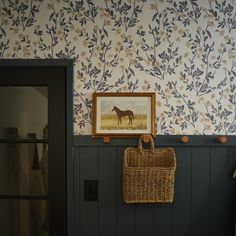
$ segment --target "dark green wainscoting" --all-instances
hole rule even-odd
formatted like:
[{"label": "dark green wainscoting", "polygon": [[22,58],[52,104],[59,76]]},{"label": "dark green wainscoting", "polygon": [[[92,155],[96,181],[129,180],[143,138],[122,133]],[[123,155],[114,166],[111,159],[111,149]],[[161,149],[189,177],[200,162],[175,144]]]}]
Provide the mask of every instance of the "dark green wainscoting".
[{"label": "dark green wainscoting", "polygon": [[[236,179],[231,178],[236,167],[236,137],[232,136],[228,136],[228,141],[225,145],[217,143],[217,136],[189,136],[190,140],[188,144],[184,144],[179,141],[180,136],[156,136],[155,141],[156,147],[172,146],[175,150],[177,163],[175,187],[175,195],[173,204],[124,204],[122,197],[122,167],[123,151],[127,146],[137,146],[137,139],[112,139],[110,143],[106,144],[100,139],[92,139],[91,136],[74,136],[73,172],[74,186],[74,215],[75,235],[82,236],[231,236],[233,233],[234,219],[236,215]],[[84,184],[85,180],[98,180],[98,201],[85,201]]]}]

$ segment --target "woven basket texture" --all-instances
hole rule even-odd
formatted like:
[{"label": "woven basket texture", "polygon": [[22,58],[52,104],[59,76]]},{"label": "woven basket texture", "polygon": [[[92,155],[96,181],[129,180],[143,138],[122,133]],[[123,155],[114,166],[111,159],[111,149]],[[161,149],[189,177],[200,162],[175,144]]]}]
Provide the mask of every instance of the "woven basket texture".
[{"label": "woven basket texture", "polygon": [[172,148],[167,148],[155,149],[153,140],[151,136],[151,149],[143,149],[140,144],[142,135],[139,140],[139,146],[138,148],[126,148],[124,153],[123,164],[123,195],[125,203],[144,203],[163,202],[161,203],[169,202],[169,203],[173,202],[174,194],[174,182],[175,178],[176,162],[175,153]]}]

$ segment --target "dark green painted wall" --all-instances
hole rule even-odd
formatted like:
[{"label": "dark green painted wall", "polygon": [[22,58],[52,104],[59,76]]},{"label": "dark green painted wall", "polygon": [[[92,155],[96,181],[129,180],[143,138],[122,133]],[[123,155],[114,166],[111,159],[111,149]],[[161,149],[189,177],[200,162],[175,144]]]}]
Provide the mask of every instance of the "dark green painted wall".
[{"label": "dark green painted wall", "polygon": [[[100,140],[91,139],[91,136],[80,136],[74,138],[73,173],[74,177],[75,229],[75,235],[84,236],[180,236],[230,236],[233,232],[234,218],[236,215],[236,181],[232,177],[233,172],[236,167],[236,138],[231,136],[226,144],[218,144],[216,140],[217,136],[189,136],[191,141],[187,144],[183,144],[179,142],[179,136],[157,136],[155,140],[155,145],[160,147],[167,146],[173,146],[176,152],[177,167],[176,172],[175,191],[174,204],[124,204],[122,197],[122,161],[124,149],[128,146],[135,146],[138,139],[112,139],[110,144],[105,144]],[[84,180],[95,179],[99,181],[99,200],[94,202],[84,201]]]}]

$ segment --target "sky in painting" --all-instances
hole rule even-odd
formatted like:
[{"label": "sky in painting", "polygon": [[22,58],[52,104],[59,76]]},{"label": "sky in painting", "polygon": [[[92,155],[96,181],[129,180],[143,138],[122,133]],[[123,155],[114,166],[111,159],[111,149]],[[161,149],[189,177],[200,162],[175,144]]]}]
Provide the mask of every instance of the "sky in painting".
[{"label": "sky in painting", "polygon": [[117,106],[120,110],[132,110],[134,113],[139,114],[146,114],[147,112],[147,100],[143,98],[135,97],[128,98],[126,97],[118,97],[114,98],[106,98],[102,99],[101,104],[101,114],[112,114],[112,112],[113,106]]}]

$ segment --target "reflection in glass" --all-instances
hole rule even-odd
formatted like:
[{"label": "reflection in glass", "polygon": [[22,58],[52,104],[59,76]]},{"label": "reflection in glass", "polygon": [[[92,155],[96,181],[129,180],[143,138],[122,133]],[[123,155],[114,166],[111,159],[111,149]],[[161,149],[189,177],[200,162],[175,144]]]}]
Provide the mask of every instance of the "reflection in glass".
[{"label": "reflection in glass", "polygon": [[18,134],[19,138],[26,138],[27,133],[35,133],[38,138],[43,138],[43,129],[48,122],[48,88],[44,86],[39,86],[35,87],[29,86],[0,86],[0,109],[1,113],[0,120],[0,138],[9,138],[9,133],[6,132],[9,127],[18,129]]},{"label": "reflection in glass", "polygon": [[46,200],[0,200],[0,235],[5,236],[48,236],[48,205],[47,207],[48,201]]},{"label": "reflection in glass", "polygon": [[47,149],[44,144],[28,143],[30,144],[10,143],[6,144],[0,144],[0,195],[17,194],[25,195],[30,194],[35,194],[46,195],[48,191],[48,153]]}]

